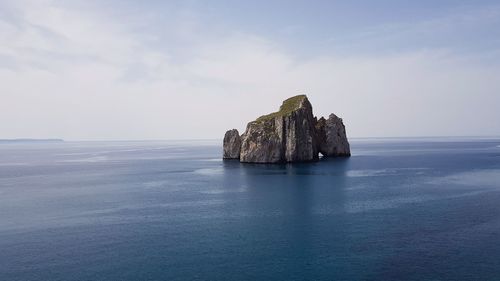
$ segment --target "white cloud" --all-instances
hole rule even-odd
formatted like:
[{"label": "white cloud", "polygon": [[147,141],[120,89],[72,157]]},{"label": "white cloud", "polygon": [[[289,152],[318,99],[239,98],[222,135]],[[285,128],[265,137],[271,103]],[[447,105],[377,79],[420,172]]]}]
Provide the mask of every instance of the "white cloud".
[{"label": "white cloud", "polygon": [[[480,135],[500,133],[500,125],[492,123],[499,118],[496,106],[500,103],[500,82],[496,78],[500,73],[498,65],[477,63],[474,59],[459,59],[452,52],[444,50],[415,51],[393,55],[352,57],[332,55],[299,60],[277,43],[262,37],[234,32],[225,37],[203,35],[204,40],[185,45],[185,58],[177,60],[168,43],[164,49],[149,46],[143,39],[150,35],[133,33],[129,24],[84,10],[58,6],[50,1],[38,2],[13,2],[17,18],[9,21],[0,19],[0,36],[3,43],[0,47],[0,118],[5,121],[0,123],[0,138],[29,137],[61,137],[69,139],[125,139],[220,138],[226,129],[236,127],[242,131],[247,122],[260,115],[276,109],[284,98],[299,93],[308,93],[318,115],[326,115],[332,111],[345,118],[350,136]],[[192,14],[176,33],[190,37],[200,28]]]}]

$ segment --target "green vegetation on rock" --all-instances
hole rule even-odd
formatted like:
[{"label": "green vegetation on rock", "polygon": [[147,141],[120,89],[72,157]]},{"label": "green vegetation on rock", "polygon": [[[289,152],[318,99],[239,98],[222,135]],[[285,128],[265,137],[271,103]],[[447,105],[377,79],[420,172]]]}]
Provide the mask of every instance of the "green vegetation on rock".
[{"label": "green vegetation on rock", "polygon": [[307,99],[306,95],[299,95],[286,99],[280,107],[279,111],[265,115],[262,116],[256,119],[255,122],[264,122],[276,118],[274,117],[286,116],[288,115],[300,107],[300,105],[304,99]]}]

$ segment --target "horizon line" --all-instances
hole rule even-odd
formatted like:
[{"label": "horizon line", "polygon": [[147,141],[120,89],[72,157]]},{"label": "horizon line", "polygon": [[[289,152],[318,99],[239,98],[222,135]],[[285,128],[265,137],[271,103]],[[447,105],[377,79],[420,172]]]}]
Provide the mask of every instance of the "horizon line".
[{"label": "horizon line", "polygon": [[[0,138],[0,141],[4,141],[21,142],[37,141],[44,142],[42,141],[75,142],[128,142],[135,141],[139,142],[156,141],[222,141],[224,138],[181,138],[177,139],[173,138],[169,139],[105,139],[75,139],[53,138],[26,138]],[[348,137],[349,140],[377,139],[430,139],[445,138],[452,139],[456,138],[477,139],[493,139],[497,138],[500,139],[500,135],[443,135],[441,136],[374,136],[352,137]]]}]

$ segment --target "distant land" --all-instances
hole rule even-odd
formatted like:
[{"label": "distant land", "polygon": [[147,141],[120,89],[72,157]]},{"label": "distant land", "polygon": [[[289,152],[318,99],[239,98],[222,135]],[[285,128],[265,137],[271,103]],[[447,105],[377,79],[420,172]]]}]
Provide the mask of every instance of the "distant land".
[{"label": "distant land", "polygon": [[17,139],[0,139],[0,143],[9,143],[28,142],[64,142],[64,140],[62,139],[54,139],[56,138],[50,139],[37,139],[23,138],[19,138]]}]

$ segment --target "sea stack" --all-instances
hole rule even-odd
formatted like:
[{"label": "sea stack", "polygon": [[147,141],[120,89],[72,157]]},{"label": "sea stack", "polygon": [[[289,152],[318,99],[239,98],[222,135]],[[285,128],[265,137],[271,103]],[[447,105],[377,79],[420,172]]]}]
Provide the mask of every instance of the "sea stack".
[{"label": "sea stack", "polygon": [[312,106],[305,95],[298,95],[285,100],[278,111],[258,118],[248,124],[245,133],[240,136],[236,129],[228,130],[224,136],[223,149],[223,159],[238,159],[242,162],[251,163],[284,163],[317,161],[319,158],[318,153],[328,157],[345,157],[350,156],[350,148],[342,119],[331,113],[328,119],[322,117],[318,120],[313,114]]},{"label": "sea stack", "polygon": [[240,155],[241,147],[241,139],[239,133],[236,129],[232,129],[232,130],[227,131],[224,137],[223,144],[223,158],[226,159],[239,159]]}]

